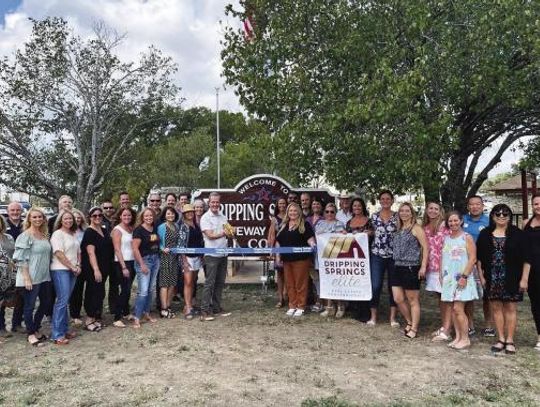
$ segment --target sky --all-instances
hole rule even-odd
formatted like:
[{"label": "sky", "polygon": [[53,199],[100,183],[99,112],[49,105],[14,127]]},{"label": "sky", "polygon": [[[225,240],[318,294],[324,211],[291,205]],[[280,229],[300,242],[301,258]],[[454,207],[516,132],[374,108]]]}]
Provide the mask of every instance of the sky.
[{"label": "sky", "polygon": [[[229,3],[236,3],[236,0],[0,0],[0,56],[9,55],[28,38],[31,28],[29,17],[38,19],[50,16],[61,16],[68,20],[76,33],[83,37],[91,35],[93,22],[102,21],[120,33],[128,33],[119,51],[121,56],[127,60],[136,60],[139,54],[152,44],[174,59],[178,64],[177,80],[182,89],[180,94],[185,100],[183,107],[205,106],[215,110],[216,102],[216,87],[220,88],[220,108],[236,112],[243,111],[232,89],[224,88],[224,80],[221,76],[220,41],[224,25],[240,26],[241,22],[230,19],[224,15],[225,6]],[[511,164],[516,163],[522,155],[521,151],[508,151],[504,154],[502,162],[492,171],[491,175],[511,170]],[[492,149],[485,154],[480,163],[487,162],[496,150]]]},{"label": "sky", "polygon": [[223,29],[221,24],[240,26],[240,21],[228,20],[224,13],[225,6],[236,0],[0,0],[0,55],[9,55],[28,38],[31,28],[29,17],[39,19],[49,16],[60,16],[67,19],[77,34],[83,37],[91,35],[93,22],[101,21],[120,33],[127,33],[127,37],[119,50],[120,56],[128,60],[137,60],[139,54],[149,46],[154,45],[176,61],[179,69],[177,80],[182,89],[181,96],[185,99],[184,107],[204,105],[215,110],[216,102],[216,87],[220,87],[220,108],[237,112],[242,110],[232,89],[224,89],[224,80],[221,76],[220,39]]}]

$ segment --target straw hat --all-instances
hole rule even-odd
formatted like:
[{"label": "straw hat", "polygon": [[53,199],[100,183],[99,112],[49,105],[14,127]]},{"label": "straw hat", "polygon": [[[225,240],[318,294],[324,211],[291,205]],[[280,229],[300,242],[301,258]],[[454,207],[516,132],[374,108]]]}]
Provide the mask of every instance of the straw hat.
[{"label": "straw hat", "polygon": [[195,211],[194,207],[190,204],[184,204],[182,208],[182,213],[193,212]]}]

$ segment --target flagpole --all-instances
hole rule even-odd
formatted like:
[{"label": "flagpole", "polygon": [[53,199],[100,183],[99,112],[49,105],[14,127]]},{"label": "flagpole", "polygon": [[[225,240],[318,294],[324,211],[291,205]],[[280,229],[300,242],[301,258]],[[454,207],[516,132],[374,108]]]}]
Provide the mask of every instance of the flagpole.
[{"label": "flagpole", "polygon": [[217,167],[217,188],[220,189],[220,136],[219,113],[219,87],[215,87],[216,93],[216,139]]}]

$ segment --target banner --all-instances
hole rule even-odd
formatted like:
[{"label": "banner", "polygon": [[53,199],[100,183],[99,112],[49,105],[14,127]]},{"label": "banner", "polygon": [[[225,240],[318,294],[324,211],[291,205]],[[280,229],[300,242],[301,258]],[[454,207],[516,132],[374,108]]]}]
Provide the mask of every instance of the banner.
[{"label": "banner", "polygon": [[367,301],[372,299],[372,292],[370,270],[368,237],[366,233],[352,234],[329,233],[316,235],[319,267],[320,288],[321,290],[320,297],[324,299],[330,299],[354,301]]},{"label": "banner", "polygon": [[228,248],[183,248],[178,247],[169,249],[172,254],[207,254],[230,255],[266,255],[277,254],[312,253],[317,249],[309,247],[282,247],[260,248],[226,247]]}]

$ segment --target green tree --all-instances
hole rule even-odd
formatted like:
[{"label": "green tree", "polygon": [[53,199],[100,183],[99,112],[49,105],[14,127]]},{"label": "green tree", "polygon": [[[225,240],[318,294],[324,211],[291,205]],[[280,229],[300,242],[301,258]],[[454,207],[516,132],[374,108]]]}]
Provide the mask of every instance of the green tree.
[{"label": "green tree", "polygon": [[[373,192],[386,186],[401,191],[423,189],[428,199],[441,198],[446,207],[464,208],[466,196],[476,193],[504,152],[522,138],[539,134],[540,3],[532,0],[466,0],[458,2],[447,0],[387,0],[367,1],[329,0],[293,1],[248,0],[239,2],[243,10],[227,6],[227,15],[242,19],[251,17],[255,30],[255,38],[247,41],[242,30],[226,26],[223,42],[222,60],[228,84],[234,86],[246,111],[264,121],[275,134],[275,152],[278,163],[287,163],[287,169],[297,182],[306,182],[321,175],[341,189],[361,188]],[[497,142],[498,146],[493,157],[480,166],[485,151]]]},{"label": "green tree", "polygon": [[133,148],[151,133],[147,130],[161,117],[167,104],[173,102],[178,90],[171,79],[176,67],[170,58],[163,56],[159,50],[151,47],[137,62],[122,62],[115,52],[123,37],[101,24],[96,24],[93,37],[84,41],[71,31],[66,21],[59,18],[48,18],[41,21],[33,21],[32,37],[15,53],[14,58],[4,57],[0,62],[0,182],[14,189],[28,192],[53,202],[63,193],[74,195],[77,204],[84,210],[88,208],[106,181],[123,166],[130,164]]}]

